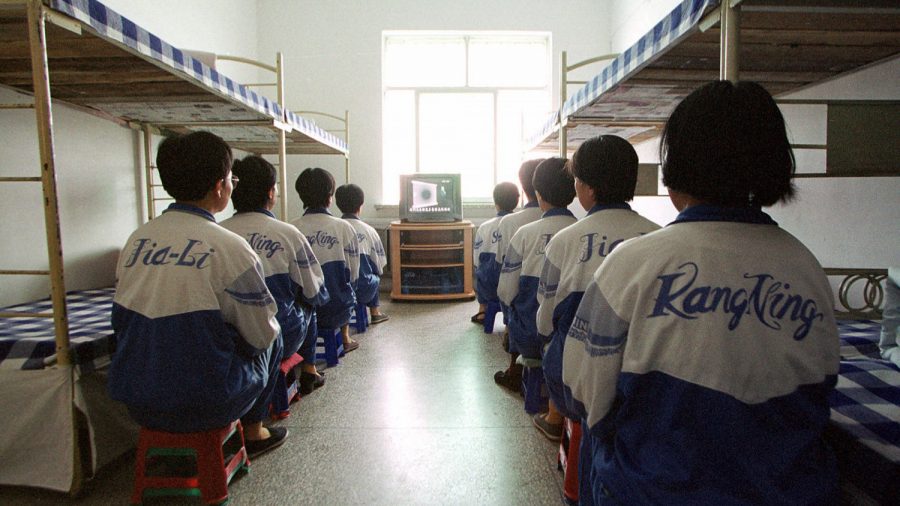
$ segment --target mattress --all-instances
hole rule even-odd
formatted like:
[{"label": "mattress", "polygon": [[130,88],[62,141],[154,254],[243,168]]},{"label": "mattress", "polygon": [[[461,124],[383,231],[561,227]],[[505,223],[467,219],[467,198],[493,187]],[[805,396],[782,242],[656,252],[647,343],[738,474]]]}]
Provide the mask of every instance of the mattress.
[{"label": "mattress", "polygon": [[827,436],[838,457],[839,468],[844,479],[879,503],[896,504],[900,499],[900,487],[897,480],[900,475],[900,367],[879,357],[878,342],[881,327],[880,322],[869,320],[838,321],[841,342],[841,362],[837,386],[830,396],[831,422]]},{"label": "mattress", "polygon": [[[69,320],[69,333],[73,364],[77,364],[83,373],[100,368],[108,364],[115,345],[110,318],[114,288],[106,288],[69,292],[66,296]],[[20,318],[0,318],[0,370],[37,370],[56,363],[56,346],[52,318],[24,317]],[[11,306],[2,310],[10,312],[52,312],[52,303],[48,298],[40,301]]]}]

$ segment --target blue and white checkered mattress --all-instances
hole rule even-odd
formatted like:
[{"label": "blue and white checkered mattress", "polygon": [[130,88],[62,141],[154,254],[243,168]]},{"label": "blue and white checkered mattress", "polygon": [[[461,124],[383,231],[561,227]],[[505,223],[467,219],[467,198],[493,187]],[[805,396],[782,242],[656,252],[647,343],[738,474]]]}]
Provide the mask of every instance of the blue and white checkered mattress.
[{"label": "blue and white checkered mattress", "polygon": [[878,348],[878,341],[881,329],[881,322],[868,320],[838,321],[841,344],[841,362],[837,386],[830,396],[832,428],[830,442],[837,452],[842,475],[881,501],[900,496],[900,482],[896,481],[900,474],[900,368],[889,361],[881,359]]},{"label": "blue and white checkered mattress", "polygon": [[[107,365],[115,346],[110,318],[114,287],[98,289],[68,292],[67,298],[70,344],[72,351],[72,362],[80,367],[82,372],[93,370]],[[28,370],[41,369],[55,361],[56,346],[54,336],[53,320],[49,318],[26,317],[22,318],[0,318],[0,369],[15,369]],[[40,301],[7,307],[2,311],[15,312],[50,312],[53,306],[48,298]]]}]

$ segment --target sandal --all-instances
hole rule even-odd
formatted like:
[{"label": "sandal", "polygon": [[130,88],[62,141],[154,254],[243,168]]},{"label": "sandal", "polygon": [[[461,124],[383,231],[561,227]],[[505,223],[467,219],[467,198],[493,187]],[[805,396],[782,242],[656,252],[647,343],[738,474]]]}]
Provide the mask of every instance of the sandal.
[{"label": "sandal", "polygon": [[483,311],[479,311],[479,312],[472,316],[471,318],[471,322],[479,325],[483,325],[485,317],[485,312]]},{"label": "sandal", "polygon": [[354,340],[350,340],[350,342],[346,343],[343,344],[344,352],[345,354],[355,350],[359,348],[359,344],[358,342]]}]

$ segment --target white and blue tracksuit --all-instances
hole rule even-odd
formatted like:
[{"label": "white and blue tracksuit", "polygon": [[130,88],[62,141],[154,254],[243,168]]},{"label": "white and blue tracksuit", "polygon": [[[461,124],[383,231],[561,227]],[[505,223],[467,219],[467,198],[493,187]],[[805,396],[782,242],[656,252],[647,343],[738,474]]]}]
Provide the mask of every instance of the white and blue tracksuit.
[{"label": "white and blue tracksuit", "polygon": [[498,250],[501,236],[499,230],[501,218],[511,213],[500,211],[497,216],[486,221],[477,228],[473,244],[473,262],[475,269],[477,301],[481,304],[498,301],[497,288],[501,266],[497,261]]},{"label": "white and blue tracksuit", "polygon": [[563,379],[586,426],[596,441],[591,472],[596,503],[689,505],[758,504],[835,504],[838,490],[835,459],[821,438],[829,417],[828,396],[835,384],[839,365],[839,341],[833,313],[833,294],[824,272],[811,252],[759,210],[695,206],[684,210],[670,226],[620,245],[600,266],[584,295],[566,339],[563,361]]},{"label": "white and blue tracksuit", "polygon": [[541,219],[523,226],[513,236],[505,255],[498,287],[498,297],[508,308],[508,323],[510,351],[517,352],[527,359],[540,360],[543,344],[538,334],[536,324],[536,315],[538,307],[537,295],[538,283],[544,260],[544,251],[551,238],[558,232],[576,221],[571,212],[564,208],[553,208],[544,213]]},{"label": "white and blue tracksuit", "polygon": [[118,342],[109,373],[108,387],[111,397],[126,404],[132,417],[142,426],[173,432],[195,432],[221,427],[253,412],[254,421],[261,421],[267,413],[270,393],[266,388],[269,377],[278,366],[281,352],[280,328],[276,319],[277,305],[266,286],[259,258],[243,238],[219,226],[207,211],[189,205],[173,204],[161,216],[140,227],[128,238],[117,264],[117,288],[112,311],[112,325]]},{"label": "white and blue tracksuit", "polygon": [[357,300],[368,307],[379,307],[378,292],[383,269],[387,263],[386,254],[381,240],[377,232],[374,228],[363,221],[356,214],[345,214],[341,216],[355,229],[359,250],[359,276],[354,288]]},{"label": "white and blue tracksuit", "polygon": [[303,216],[290,222],[304,234],[321,266],[325,279],[325,285],[331,299],[325,304],[316,308],[318,328],[337,329],[348,323],[356,301],[353,286],[356,282],[359,274],[359,250],[355,229],[344,220],[334,217],[325,208],[311,208],[306,210]]},{"label": "white and blue tracksuit", "polygon": [[243,237],[259,256],[266,276],[266,284],[278,306],[277,318],[282,330],[285,358],[299,351],[304,360],[314,360],[315,344],[306,342],[307,331],[313,316],[313,307],[324,305],[330,297],[324,286],[324,277],[321,267],[306,238],[293,226],[279,220],[268,210],[260,209],[255,211],[238,213],[221,223],[223,227]]},{"label": "white and blue tracksuit", "polygon": [[[497,254],[494,259],[496,264],[494,267],[498,273],[502,270],[504,258],[511,240],[517,231],[524,225],[531,223],[540,219],[543,213],[539,206],[537,200],[528,202],[522,209],[501,218],[498,228]],[[501,308],[504,315],[504,321],[509,322],[509,307],[501,300]],[[509,352],[514,353],[513,347],[509,347]],[[498,275],[498,287],[499,285],[499,273]]]}]

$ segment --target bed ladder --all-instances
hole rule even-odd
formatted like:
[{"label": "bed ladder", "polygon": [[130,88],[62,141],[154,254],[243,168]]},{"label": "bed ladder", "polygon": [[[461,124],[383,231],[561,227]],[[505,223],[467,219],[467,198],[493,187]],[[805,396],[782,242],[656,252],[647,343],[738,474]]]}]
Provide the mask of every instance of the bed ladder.
[{"label": "bed ladder", "polygon": [[38,4],[29,4],[28,13],[29,42],[34,92],[34,103],[0,104],[0,109],[35,109],[41,164],[41,175],[33,177],[0,177],[0,183],[42,183],[44,216],[49,266],[48,270],[20,269],[1,269],[0,275],[34,275],[49,276],[51,297],[53,310],[48,313],[0,312],[0,317],[9,318],[23,317],[36,318],[52,318],[54,323],[57,365],[66,366],[71,365],[68,335],[68,315],[66,302],[56,178],[52,124],[52,111],[46,45],[45,19],[42,7]]}]

